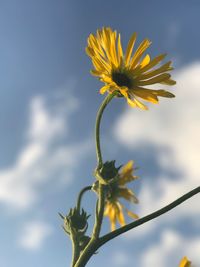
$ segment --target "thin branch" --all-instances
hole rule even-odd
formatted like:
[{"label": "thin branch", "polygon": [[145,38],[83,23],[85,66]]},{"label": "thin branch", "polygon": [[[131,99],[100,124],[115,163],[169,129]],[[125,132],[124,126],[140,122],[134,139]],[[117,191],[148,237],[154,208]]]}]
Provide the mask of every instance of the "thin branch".
[{"label": "thin branch", "polygon": [[77,203],[77,205],[76,206],[79,211],[80,211],[82,196],[83,198],[84,193],[90,190],[92,190],[92,186],[87,186],[83,188],[80,192],[78,196]]},{"label": "thin branch", "polygon": [[196,188],[185,194],[176,200],[164,207],[146,216],[120,228],[105,235],[100,238],[97,247],[98,245],[97,249],[101,247],[104,244],[116,237],[128,231],[145,223],[160,216],[165,213],[173,209],[188,199],[199,193],[200,193],[200,186]]}]

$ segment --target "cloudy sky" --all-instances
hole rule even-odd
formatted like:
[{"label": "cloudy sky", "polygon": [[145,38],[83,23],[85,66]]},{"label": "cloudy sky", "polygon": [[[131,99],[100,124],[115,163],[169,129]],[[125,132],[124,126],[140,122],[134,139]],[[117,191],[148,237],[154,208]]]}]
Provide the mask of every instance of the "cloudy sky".
[{"label": "cloudy sky", "polygon": [[[71,254],[71,244],[62,229],[58,212],[66,214],[76,201],[76,195],[82,187],[93,183],[92,173],[96,163],[93,133],[96,112],[103,98],[98,92],[101,83],[90,75],[91,63],[85,52],[86,41],[89,34],[104,26],[110,26],[120,32],[124,46],[133,32],[138,32],[138,42],[147,37],[153,42],[148,52],[153,56],[164,52],[168,52],[168,59],[172,59],[175,69],[173,75],[178,84],[170,89],[176,94],[176,99],[162,99],[159,105],[149,105],[149,112],[128,108],[124,99],[116,99],[108,108],[102,124],[102,146],[105,160],[116,159],[119,166],[132,158],[138,168],[137,175],[141,177],[135,183],[134,189],[140,201],[139,205],[133,207],[133,211],[142,216],[162,207],[188,191],[199,185],[200,173],[200,104],[200,40],[198,26],[200,22],[200,2],[196,0],[186,1],[158,1],[112,0],[108,1],[32,0],[0,0],[0,7],[0,130],[0,238],[0,267],[41,267],[70,266]],[[162,267],[176,267],[181,257],[186,255],[194,262],[194,266],[200,266],[200,209],[199,204],[200,196],[196,196],[171,212],[124,235],[105,245],[87,265],[99,267],[103,265],[122,267],[136,266],[141,267],[157,266]],[[91,193],[84,198],[84,207],[89,213],[93,212],[95,196]],[[109,225],[106,219],[102,232],[109,232]]]}]

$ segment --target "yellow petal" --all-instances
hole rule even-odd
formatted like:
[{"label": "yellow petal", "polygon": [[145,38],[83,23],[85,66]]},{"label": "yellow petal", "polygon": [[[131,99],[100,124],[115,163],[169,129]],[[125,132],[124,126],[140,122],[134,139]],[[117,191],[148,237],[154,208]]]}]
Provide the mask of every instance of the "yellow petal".
[{"label": "yellow petal", "polygon": [[132,89],[133,93],[133,95],[136,90],[141,91],[147,94],[151,93],[152,94],[158,96],[166,97],[168,98],[172,98],[176,96],[170,92],[169,92],[165,90],[156,90],[140,87],[135,87],[133,91]]},{"label": "yellow petal", "polygon": [[139,219],[139,216],[136,214],[127,209],[126,208],[127,215],[132,218],[135,219]]},{"label": "yellow petal", "polygon": [[129,160],[131,161],[127,161],[129,162],[125,164],[122,168],[122,174],[124,174],[131,171],[132,172],[133,171],[133,167],[134,161],[133,160]]},{"label": "yellow petal", "polygon": [[102,75],[102,71],[92,70],[89,72],[94,76],[96,76],[101,77]]},{"label": "yellow petal", "polygon": [[127,98],[127,101],[128,105],[132,107],[133,108],[137,107],[136,103],[134,102],[135,101],[129,98]]},{"label": "yellow petal", "polygon": [[126,50],[125,59],[125,65],[128,66],[129,62],[132,52],[136,39],[137,35],[137,33],[133,33],[133,34],[130,39]]},{"label": "yellow petal", "polygon": [[125,221],[123,213],[122,206],[118,201],[117,204],[118,210],[117,215],[117,219],[120,225],[123,226],[125,225]]},{"label": "yellow petal", "polygon": [[106,62],[101,60],[97,57],[93,57],[92,60],[92,62],[94,66],[96,69],[96,70],[105,72],[106,71],[110,72],[108,71],[110,71],[110,67]]},{"label": "yellow petal", "polygon": [[123,88],[119,87],[119,90],[122,95],[126,98],[128,98],[128,88],[126,87],[121,87]]},{"label": "yellow petal", "polygon": [[149,65],[150,60],[150,56],[147,54],[141,62],[140,65],[141,68],[145,67],[148,63]]},{"label": "yellow petal", "polygon": [[141,102],[135,98],[134,99],[134,100],[137,106],[142,109],[144,110],[148,110],[148,107]]},{"label": "yellow petal", "polygon": [[171,85],[175,85],[176,83],[177,82],[171,79],[168,79],[160,83],[162,84]]},{"label": "yellow petal", "polygon": [[168,98],[172,98],[176,96],[170,92],[163,90],[155,90],[152,92],[158,96],[167,97]]},{"label": "yellow petal", "polygon": [[130,65],[130,69],[134,69],[134,68],[137,64],[145,51],[150,45],[152,43],[147,39],[145,39],[139,46],[136,51],[131,60]]},{"label": "yellow petal", "polygon": [[122,63],[123,55],[123,51],[121,43],[121,37],[119,33],[118,40],[118,57],[119,65],[123,64]]},{"label": "yellow petal", "polygon": [[139,97],[145,100],[153,103],[156,104],[158,103],[158,98],[155,94],[151,93],[151,91],[140,89],[134,89],[133,91],[133,95],[134,94]]},{"label": "yellow petal", "polygon": [[161,74],[150,79],[141,81],[139,80],[140,81],[136,81],[136,85],[141,86],[149,85],[158,83],[162,83],[169,79],[171,76],[170,74],[166,73],[162,74]]},{"label": "yellow petal", "polygon": [[133,190],[131,190],[127,188],[121,188],[120,187],[119,192],[120,197],[122,197],[127,200],[131,202],[137,203],[139,202],[138,200],[132,191]]},{"label": "yellow petal", "polygon": [[134,74],[143,73],[147,71],[155,66],[166,57],[166,54],[162,54],[156,57],[152,60],[147,65],[141,69],[139,65],[134,71],[136,73]]},{"label": "yellow petal", "polygon": [[118,181],[119,186],[120,185],[124,185],[134,180],[138,179],[138,176],[133,175],[130,173],[131,174],[122,175],[121,173],[120,178]]},{"label": "yellow petal", "polygon": [[147,72],[139,76],[139,79],[142,80],[147,79],[162,73],[165,72],[172,70],[174,69],[169,65],[171,65],[171,61],[170,61],[166,63],[157,69]]},{"label": "yellow petal", "polygon": [[86,53],[89,57],[93,57],[95,55],[94,50],[89,47],[85,47],[87,48],[85,49]]},{"label": "yellow petal", "polygon": [[108,203],[106,203],[104,212],[104,216],[108,216],[110,212],[111,205]]},{"label": "yellow petal", "polygon": [[111,226],[111,231],[114,231],[116,228],[116,224],[115,220],[110,220]]},{"label": "yellow petal", "polygon": [[179,267],[191,267],[191,261],[189,261],[187,257],[183,257],[179,265]]},{"label": "yellow petal", "polygon": [[138,177],[133,175],[133,170],[134,172],[133,165],[134,162],[132,160],[130,161],[122,167],[120,175],[120,179],[118,180],[118,184],[121,185],[125,185],[125,184],[138,178]]},{"label": "yellow petal", "polygon": [[111,225],[111,229],[112,231],[116,229],[116,225],[117,215],[118,210],[117,210],[115,205],[113,205],[109,216],[110,221]]},{"label": "yellow petal", "polygon": [[104,94],[109,88],[111,86],[108,85],[106,85],[102,87],[99,92],[101,93],[99,94]]},{"label": "yellow petal", "polygon": [[114,63],[115,67],[118,67],[119,65],[119,64],[116,48],[116,40],[117,34],[115,30],[111,35],[111,52],[112,60]]},{"label": "yellow petal", "polygon": [[104,82],[109,84],[113,83],[111,77],[109,75],[103,74],[101,79],[100,80]]}]

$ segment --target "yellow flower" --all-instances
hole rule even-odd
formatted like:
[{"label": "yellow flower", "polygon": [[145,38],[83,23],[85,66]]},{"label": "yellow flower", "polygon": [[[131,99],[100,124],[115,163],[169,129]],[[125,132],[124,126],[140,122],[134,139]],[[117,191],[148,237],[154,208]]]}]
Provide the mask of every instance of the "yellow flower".
[{"label": "yellow flower", "polygon": [[191,261],[189,261],[187,257],[183,257],[181,260],[181,263],[180,261],[179,267],[191,267]]},{"label": "yellow flower", "polygon": [[132,107],[138,107],[142,109],[148,109],[142,102],[138,100],[138,97],[153,103],[158,103],[158,96],[166,97],[170,98],[175,96],[171,93],[164,90],[155,90],[144,87],[153,84],[174,85],[176,83],[168,72],[172,70],[171,61],[168,62],[161,66],[154,68],[157,65],[165,58],[166,54],[162,54],[151,60],[149,54],[144,55],[145,51],[149,47],[151,43],[149,39],[144,39],[132,55],[132,53],[136,40],[136,33],[132,34],[125,53],[123,53],[120,34],[110,28],[104,28],[97,30],[96,36],[91,33],[88,39],[88,45],[86,48],[86,52],[92,61],[94,68],[91,72],[93,75],[98,77],[105,85],[100,89],[100,93],[103,94],[107,91],[109,93],[117,92],[117,96],[122,96],[126,98],[128,104]]},{"label": "yellow flower", "polygon": [[137,177],[133,175],[133,161],[129,161],[126,165],[123,166],[121,171],[119,174],[119,178],[113,183],[108,186],[108,191],[106,195],[105,206],[104,216],[108,216],[110,220],[111,226],[111,231],[115,230],[116,226],[116,222],[118,221],[121,226],[125,225],[125,220],[123,212],[123,209],[127,214],[128,216],[138,220],[138,216],[126,208],[121,204],[119,199],[122,198],[130,202],[138,203],[138,201],[134,194],[132,190],[126,187],[126,183],[130,182],[138,178]]}]

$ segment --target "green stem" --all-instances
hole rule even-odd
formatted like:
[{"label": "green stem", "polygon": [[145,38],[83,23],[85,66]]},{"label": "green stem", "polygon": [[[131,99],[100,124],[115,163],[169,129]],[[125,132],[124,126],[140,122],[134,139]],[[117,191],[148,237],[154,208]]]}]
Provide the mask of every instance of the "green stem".
[{"label": "green stem", "polygon": [[98,239],[98,238],[100,234],[101,227],[103,219],[104,209],[105,200],[104,197],[104,185],[100,184],[99,185],[99,200],[97,202],[97,209],[96,213],[95,220],[94,228],[92,236],[94,239]]},{"label": "green stem", "polygon": [[[100,170],[103,165],[103,161],[102,156],[100,144],[100,125],[102,116],[104,111],[106,107],[115,95],[115,93],[111,94],[108,94],[103,101],[98,111],[97,115],[95,131],[96,143],[96,149],[98,165],[97,166],[97,170]],[[97,204],[97,209],[98,213],[95,218],[95,223],[93,231],[92,239],[96,240],[99,236],[103,219],[105,197],[104,196],[104,185],[99,182],[99,190],[98,192],[99,194],[99,200]]]},{"label": "green stem", "polygon": [[87,186],[83,188],[80,192],[78,196],[77,203],[77,205],[76,206],[78,211],[80,211],[82,198],[85,192],[86,192],[92,189],[92,186]]},{"label": "green stem", "polygon": [[199,193],[200,193],[200,186],[196,188],[185,194],[171,203],[164,207],[146,216],[120,228],[116,230],[105,235],[99,239],[99,243],[98,244],[97,249],[99,248],[106,243],[116,237],[128,231],[145,223],[160,216],[165,213],[173,209],[188,199]]},{"label": "green stem", "polygon": [[[86,247],[83,251],[79,258],[74,266],[77,267],[81,267],[85,266],[88,261],[93,254],[96,249],[96,247],[98,243],[101,227],[103,219],[104,207],[104,201],[105,203],[104,194],[104,185],[99,182],[99,186],[98,190],[99,194],[99,199],[97,200],[96,211],[95,222],[91,239]],[[103,165],[103,161],[102,156],[100,144],[100,125],[102,116],[104,111],[106,107],[115,95],[115,93],[111,94],[108,94],[103,101],[98,111],[96,120],[95,131],[96,144],[97,164],[97,170],[101,169]]]},{"label": "green stem", "polygon": [[73,253],[72,258],[72,262],[71,267],[73,267],[78,259],[78,258],[80,255],[80,251],[79,246],[74,236],[71,238],[72,242],[72,251]]},{"label": "green stem", "polygon": [[97,162],[98,162],[97,169],[100,169],[102,167],[103,163],[102,154],[101,155],[100,138],[100,124],[104,109],[105,109],[108,104],[112,99],[115,95],[114,93],[112,94],[108,94],[103,101],[98,111],[96,121],[95,132],[96,142],[96,146]]},{"label": "green stem", "polygon": [[100,238],[98,238],[96,242],[92,244],[87,251],[87,253],[86,257],[82,258],[80,262],[79,263],[80,258],[77,262],[78,264],[75,265],[75,267],[84,267],[95,252],[103,245],[109,241],[122,234],[145,223],[156,218],[169,211],[173,209],[185,201],[197,194],[200,193],[200,186],[196,188],[185,194],[171,203],[164,207],[146,216],[120,228],[114,231],[107,234]]}]

